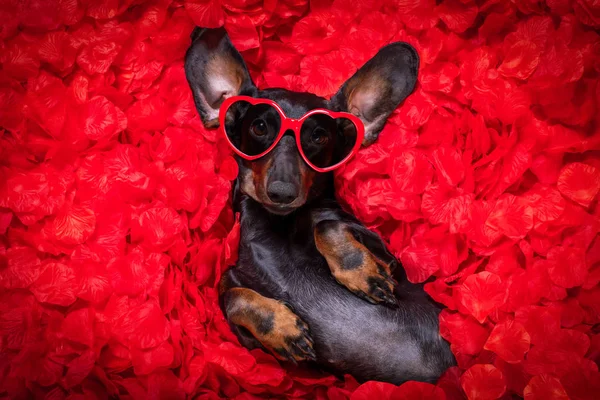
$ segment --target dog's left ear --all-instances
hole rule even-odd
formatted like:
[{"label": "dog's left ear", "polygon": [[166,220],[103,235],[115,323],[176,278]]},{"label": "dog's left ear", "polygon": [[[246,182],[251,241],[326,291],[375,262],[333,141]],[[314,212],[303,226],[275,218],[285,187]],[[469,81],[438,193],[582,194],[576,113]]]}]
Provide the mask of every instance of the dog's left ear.
[{"label": "dog's left ear", "polygon": [[374,142],[383,128],[388,117],[408,95],[412,93],[416,84],[419,65],[419,57],[415,49],[407,43],[397,42],[385,46],[347,81],[331,99],[330,104],[336,110],[349,112],[357,116],[363,121],[365,128],[364,146],[368,146]]}]

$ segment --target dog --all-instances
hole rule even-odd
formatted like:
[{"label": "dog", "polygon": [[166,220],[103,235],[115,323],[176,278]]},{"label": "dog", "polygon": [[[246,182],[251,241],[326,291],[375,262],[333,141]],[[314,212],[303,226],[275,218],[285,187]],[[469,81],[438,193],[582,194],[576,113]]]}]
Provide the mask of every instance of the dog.
[{"label": "dog", "polygon": [[[221,127],[238,153],[251,156],[237,158],[240,173],[233,188],[234,209],[240,214],[240,240],[238,263],[224,273],[219,283],[220,306],[230,326],[242,345],[249,349],[262,348],[284,361],[301,362],[338,375],[349,374],[360,382],[374,380],[398,384],[411,380],[434,383],[444,371],[456,363],[448,344],[439,334],[438,316],[441,308],[427,296],[421,285],[411,284],[397,259],[388,251],[383,240],[340,206],[336,200],[332,171],[318,166],[329,165],[347,141],[362,139],[357,146],[367,147],[376,140],[388,117],[415,88],[419,63],[418,53],[408,43],[398,42],[385,46],[349,79],[330,100],[312,94],[279,89],[260,90],[254,85],[244,61],[223,28],[209,29],[196,27],[191,36],[192,42],[185,56],[185,73],[202,123],[208,128]],[[296,137],[292,129],[281,133],[283,117],[292,127],[313,110],[328,110],[346,117],[345,124],[352,127],[353,137],[343,137],[340,119],[333,126],[329,117],[306,119]],[[247,103],[236,102],[236,109],[220,113],[223,103],[246,95]],[[275,144],[259,141],[281,132]],[[267,103],[264,107],[253,106],[248,98]],[[360,120],[353,126],[347,122],[353,118]]]}]

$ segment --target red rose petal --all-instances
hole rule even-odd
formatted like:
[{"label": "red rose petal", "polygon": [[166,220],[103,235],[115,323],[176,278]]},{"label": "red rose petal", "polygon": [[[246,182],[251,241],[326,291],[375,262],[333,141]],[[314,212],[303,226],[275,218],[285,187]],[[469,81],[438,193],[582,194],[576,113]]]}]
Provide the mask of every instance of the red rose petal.
[{"label": "red rose petal", "polygon": [[431,384],[427,383],[413,381],[409,381],[396,388],[390,398],[406,399],[425,400],[446,400],[446,395],[442,389]]},{"label": "red rose petal", "polygon": [[92,210],[83,207],[73,206],[64,211],[54,218],[46,228],[51,238],[66,245],[74,245],[83,243],[89,238],[94,231],[96,222],[96,217]]},{"label": "red rose petal", "polygon": [[222,9],[221,1],[205,0],[186,0],[184,3],[185,8],[196,25],[201,27],[212,28],[217,28],[223,26],[225,15]]},{"label": "red rose petal", "polygon": [[353,71],[352,67],[348,64],[344,64],[345,70],[340,73],[333,74],[334,66],[342,64],[347,59],[347,55],[337,50],[320,55],[308,55],[301,60],[300,67],[300,78],[303,87],[320,96],[328,97],[336,92]]},{"label": "red rose petal", "polygon": [[523,360],[525,353],[529,350],[530,344],[530,336],[521,324],[510,320],[495,326],[485,344],[484,349],[495,352],[500,357],[509,363],[517,363]]},{"label": "red rose petal", "polygon": [[376,398],[384,400],[391,399],[396,390],[398,390],[395,386],[389,383],[381,382],[367,382],[358,387],[352,394],[350,397],[350,400],[368,400]]},{"label": "red rose petal", "polygon": [[600,190],[600,174],[597,169],[590,165],[579,163],[572,163],[565,166],[560,173],[557,184],[558,189],[565,197],[586,207],[590,204]]},{"label": "red rose petal", "polygon": [[577,354],[582,357],[586,355],[590,345],[590,339],[585,333],[570,329],[561,329],[556,336],[549,339],[549,342],[564,351],[574,353],[572,354]]},{"label": "red rose petal", "polygon": [[561,381],[570,399],[583,399],[581,400],[594,399],[600,388],[600,373],[597,369],[597,365],[591,361],[586,359],[585,362],[581,362],[573,366],[561,379]]},{"label": "red rose petal", "polygon": [[427,123],[432,116],[433,111],[435,107],[428,97],[422,91],[416,91],[407,98],[399,112],[399,119],[402,125],[407,129],[418,129],[422,126]]},{"label": "red rose petal", "polygon": [[432,155],[433,157],[433,163],[438,173],[438,180],[443,181],[450,186],[456,186],[464,179],[465,169],[460,154],[454,149],[443,147],[435,149]]},{"label": "red rose petal", "polygon": [[57,262],[48,262],[42,268],[36,281],[31,285],[30,290],[36,297],[38,301],[53,304],[65,306],[71,305],[76,299],[74,290],[75,278],[74,271],[70,266]]},{"label": "red rose petal", "polygon": [[522,253],[514,246],[507,249],[499,250],[491,256],[487,265],[486,266],[486,271],[494,273],[500,276],[501,278],[513,275],[514,276],[522,271],[519,258]]},{"label": "red rose petal", "polygon": [[322,12],[320,13],[314,13],[302,19],[295,24],[293,28],[290,43],[295,50],[302,54],[317,54],[326,53],[336,48],[342,39],[341,35],[343,31],[341,28],[342,21],[330,12]]},{"label": "red rose petal", "polygon": [[237,177],[238,173],[238,165],[235,159],[231,157],[228,157],[222,162],[219,173],[227,180],[233,180]]},{"label": "red rose petal", "polygon": [[83,132],[90,140],[105,140],[109,139],[126,128],[127,121],[123,112],[113,104],[106,98],[102,96],[96,96],[91,99],[85,104],[85,108],[82,115],[79,117],[83,119]]},{"label": "red rose petal", "polygon": [[434,224],[445,223],[449,224],[451,233],[461,232],[465,232],[470,219],[472,218],[471,213],[474,197],[472,194],[462,194],[445,186],[437,184],[433,184],[428,186],[423,196],[421,207],[424,215]]},{"label": "red rose petal", "polygon": [[114,331],[118,339],[123,343],[135,345],[137,348],[144,349],[155,347],[164,342],[169,336],[170,329],[166,319],[162,313],[158,303],[154,300],[150,300],[138,306],[125,311],[125,313],[114,321]]},{"label": "red rose petal", "polygon": [[507,390],[512,391],[521,396],[522,396],[524,390],[532,376],[526,370],[523,363],[510,364],[498,357],[494,362],[494,364],[502,373],[507,384]]},{"label": "red rose petal", "polygon": [[387,193],[385,197],[388,204],[387,210],[393,218],[400,221],[411,222],[421,218],[421,213],[419,212],[420,200],[419,196],[404,193],[392,190]]},{"label": "red rose petal", "polygon": [[472,3],[467,3],[456,0],[452,0],[450,1],[445,1],[437,7],[437,11],[441,20],[445,23],[448,28],[453,31],[458,33],[462,33],[473,24],[478,13],[478,10],[476,5]]},{"label": "red rose petal", "polygon": [[67,364],[67,371],[63,379],[64,385],[67,389],[73,387],[81,383],[92,371],[96,361],[96,354],[91,350],[86,350],[84,353]]},{"label": "red rose petal", "polygon": [[539,231],[543,231],[547,225],[545,223],[551,222],[556,220],[564,213],[566,206],[566,201],[555,188],[551,188],[538,186],[527,193],[530,204],[536,204],[533,210],[534,214],[534,228]]},{"label": "red rose petal", "polygon": [[147,385],[148,393],[153,395],[160,399],[164,399],[181,400],[185,399],[185,394],[181,380],[170,370],[159,370],[148,376]]},{"label": "red rose petal", "polygon": [[487,400],[485,399],[494,400],[500,398],[504,393],[506,389],[506,385],[501,371],[492,365],[488,364],[476,364],[467,370],[461,377],[461,385],[469,400]]},{"label": "red rose petal", "polygon": [[560,246],[549,249],[547,256],[548,262],[548,272],[551,280],[556,284],[565,288],[570,288],[575,286],[579,286],[584,283],[587,275],[587,266],[585,260],[585,253],[582,249],[574,248],[567,248]]},{"label": "red rose petal", "polygon": [[461,370],[457,367],[452,367],[447,370],[444,373],[437,382],[437,386],[443,390],[447,400],[455,400],[464,399],[463,391],[460,384],[460,380]]},{"label": "red rose petal", "polygon": [[[282,383],[286,377],[286,372],[279,364],[275,358],[260,351],[255,350],[251,352],[257,360],[257,363],[255,367],[245,375],[243,379],[249,384],[256,385],[267,385],[272,387],[276,387],[282,384]],[[328,385],[330,385],[333,381],[329,382],[322,382]],[[307,382],[307,384],[311,384],[311,382]]]},{"label": "red rose petal", "polygon": [[100,303],[105,300],[110,296],[112,289],[107,270],[106,265],[95,259],[93,255],[87,254],[83,254],[79,255],[76,250],[73,256],[74,261],[75,277],[77,283],[76,290],[77,297],[92,303]]},{"label": "red rose petal", "polygon": [[536,176],[541,183],[552,184],[557,182],[562,164],[562,155],[544,154],[540,154],[533,158],[530,169]]},{"label": "red rose petal", "polygon": [[80,343],[92,348],[94,343],[94,332],[93,328],[94,322],[94,311],[85,307],[84,309],[77,310],[70,313],[66,316],[61,327],[61,330],[64,337],[74,342]]},{"label": "red rose petal", "polygon": [[515,312],[515,321],[523,325],[530,336],[532,344],[542,344],[548,341],[552,336],[556,335],[560,327],[560,320],[559,313],[555,310],[539,306],[525,306]]},{"label": "red rose petal", "polygon": [[405,1],[400,1],[398,10],[400,14],[409,28],[417,30],[426,30],[432,28],[436,25],[438,18],[435,8],[435,2],[428,0],[423,0],[417,1],[409,0]]},{"label": "red rose petal", "polygon": [[398,189],[404,192],[413,193],[422,193],[431,181],[433,174],[433,169],[427,158],[423,153],[413,150],[407,150],[394,155],[390,174],[396,184]]},{"label": "red rose petal", "polygon": [[562,311],[561,316],[561,326],[568,328],[578,325],[583,322],[584,316],[584,312],[576,298],[570,298],[560,304],[560,306]]},{"label": "red rose petal", "polygon": [[227,20],[225,27],[233,44],[238,51],[244,51],[256,48],[260,46],[259,37],[255,27],[251,19],[247,16],[242,15]]},{"label": "red rose petal", "polygon": [[514,311],[523,306],[537,303],[544,296],[549,297],[554,287],[548,276],[547,267],[544,263],[538,262],[526,271],[518,270],[513,273],[508,280],[508,294],[507,301],[505,305],[506,310]]},{"label": "red rose petal", "polygon": [[536,69],[540,61],[540,57],[542,49],[537,46],[534,42],[527,40],[520,40],[511,44],[507,51],[506,56],[498,70],[502,75],[509,77],[515,77],[521,79],[527,79]]},{"label": "red rose petal", "polygon": [[250,355],[248,351],[230,343],[223,343],[216,347],[210,347],[205,353],[205,355],[207,362],[219,365],[232,375],[238,375],[248,371],[255,365],[255,359]]},{"label": "red rose petal", "polygon": [[495,274],[484,271],[477,274],[469,276],[460,287],[457,294],[462,306],[481,323],[485,321],[488,315],[503,304],[504,304],[506,296],[506,289],[500,277]]},{"label": "red rose petal", "polygon": [[440,315],[440,334],[451,343],[452,351],[456,354],[476,355],[480,353],[489,337],[489,330],[470,317],[457,313],[451,314],[444,310]]},{"label": "red rose petal", "polygon": [[[453,236],[440,237],[444,234],[438,230],[438,232],[432,232],[426,236],[412,238],[411,245],[404,249],[400,257],[402,263],[407,275],[407,279],[413,283],[425,281],[439,269],[443,267],[448,275],[454,272],[458,266],[458,255],[453,257],[452,251],[456,255],[456,243]],[[442,247],[446,251],[443,259],[441,253]]]},{"label": "red rose petal", "polygon": [[264,52],[264,57],[270,61],[265,64],[265,71],[272,71],[282,75],[293,74],[297,72],[300,66],[301,56],[288,44],[275,41],[266,41],[262,43],[262,49]]},{"label": "red rose petal", "polygon": [[486,222],[487,227],[502,233],[509,238],[514,239],[520,239],[524,237],[533,226],[533,216],[534,212],[531,206],[516,196],[506,195],[499,199],[496,203]]},{"label": "red rose petal", "polygon": [[524,396],[525,400],[568,400],[569,398],[566,392],[558,379],[549,375],[540,375],[532,378],[524,391]]},{"label": "red rose petal", "polygon": [[14,247],[6,250],[6,263],[2,271],[0,271],[0,279],[1,285],[4,289],[19,288],[26,288],[38,279],[41,269],[41,261],[38,257],[35,250],[25,247]]},{"label": "red rose petal", "polygon": [[140,239],[149,246],[156,249],[166,250],[172,245],[177,235],[181,232],[184,227],[183,223],[175,210],[158,204],[154,207],[148,209],[140,214],[136,225],[132,226],[132,235]]},{"label": "red rose petal", "polygon": [[442,63],[438,64],[434,64],[424,70],[421,76],[420,83],[425,91],[432,92],[440,92],[448,94],[452,92],[455,80],[459,73],[459,69],[454,63]]},{"label": "red rose petal", "polygon": [[144,350],[132,349],[132,362],[135,373],[139,375],[146,375],[161,367],[167,367],[172,364],[174,355],[173,346],[166,342],[164,342],[157,347],[152,349]]}]

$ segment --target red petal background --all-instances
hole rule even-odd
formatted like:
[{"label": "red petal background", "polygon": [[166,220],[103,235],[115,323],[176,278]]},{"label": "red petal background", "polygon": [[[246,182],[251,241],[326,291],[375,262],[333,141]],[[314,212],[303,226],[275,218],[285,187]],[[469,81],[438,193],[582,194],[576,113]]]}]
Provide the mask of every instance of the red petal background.
[{"label": "red petal background", "polygon": [[[595,399],[600,391],[600,209],[597,196],[600,189],[600,6],[593,0],[500,1],[488,0],[349,1],[345,0],[57,0],[28,2],[9,0],[0,5],[0,395],[13,398],[106,399],[110,396],[139,399],[295,397],[325,399]],[[182,60],[194,25],[227,28],[259,87],[278,85],[328,96],[384,44],[401,39],[416,46],[422,59],[417,89],[392,116],[377,142],[336,173],[338,193],[344,204],[368,226],[382,234],[414,282],[426,282],[427,293],[447,307],[440,316],[441,335],[450,342],[458,363],[436,385],[411,382],[399,387],[370,381],[362,386],[349,376],[342,379],[281,365],[270,355],[240,347],[219,310],[215,287],[224,269],[235,262],[239,228],[228,199],[237,168],[224,141],[201,126],[184,76]]]}]

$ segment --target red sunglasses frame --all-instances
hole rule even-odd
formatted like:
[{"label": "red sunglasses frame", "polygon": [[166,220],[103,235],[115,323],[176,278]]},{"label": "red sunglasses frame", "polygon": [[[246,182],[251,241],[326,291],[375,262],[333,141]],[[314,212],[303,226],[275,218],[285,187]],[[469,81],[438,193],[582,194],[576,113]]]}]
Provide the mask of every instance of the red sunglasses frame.
[{"label": "red sunglasses frame", "polygon": [[[300,154],[306,163],[313,169],[318,172],[328,172],[334,170],[348,161],[351,157],[355,155],[362,143],[364,136],[364,126],[361,120],[353,114],[344,112],[336,112],[325,109],[315,109],[310,111],[299,119],[288,118],[280,106],[272,100],[268,99],[245,96],[233,96],[224,100],[220,108],[219,116],[220,128],[223,134],[233,151],[241,157],[250,161],[258,159],[272,151],[282,138],[286,131],[291,130],[295,133],[296,144]],[[225,120],[227,111],[232,104],[239,101],[249,102],[251,105],[266,104],[274,108],[279,114],[281,118],[281,125],[280,130],[273,144],[265,151],[257,155],[252,156],[244,153],[235,147],[229,138],[225,130]],[[311,163],[305,154],[302,148],[300,138],[300,129],[304,121],[309,117],[316,114],[323,114],[335,119],[338,118],[344,118],[349,120],[355,125],[357,133],[356,142],[347,156],[339,162],[331,166],[325,168],[321,168]]]}]

